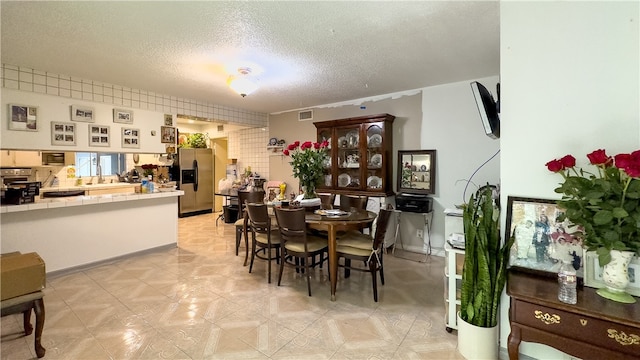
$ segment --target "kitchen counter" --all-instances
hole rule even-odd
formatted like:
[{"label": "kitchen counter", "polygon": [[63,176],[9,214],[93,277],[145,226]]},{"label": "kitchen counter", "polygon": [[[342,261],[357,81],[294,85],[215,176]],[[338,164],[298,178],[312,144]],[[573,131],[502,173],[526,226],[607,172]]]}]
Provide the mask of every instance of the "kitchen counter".
[{"label": "kitchen counter", "polygon": [[44,187],[40,188],[40,192],[60,191],[79,190],[101,190],[108,189],[129,188],[133,188],[140,185],[140,183],[135,183],[117,182],[115,183],[110,183],[98,184],[74,186],[64,186]]},{"label": "kitchen counter", "polygon": [[[31,204],[0,206],[0,221],[1,253],[19,251],[23,253],[36,252],[45,260],[47,273],[65,271],[89,266],[123,256],[156,248],[176,245],[178,228],[178,200],[185,192],[179,191],[147,193],[117,193],[113,194],[40,199]],[[99,185],[89,185],[93,188]],[[115,185],[105,184],[107,187]]]},{"label": "kitchen counter", "polygon": [[[48,209],[58,209],[62,207],[68,207],[89,205],[127,201],[133,201],[157,198],[172,197],[183,196],[184,192],[180,190],[175,191],[147,193],[120,193],[97,195],[71,196],[72,197],[50,198],[44,199],[36,198],[34,203],[18,205],[4,205],[0,206],[0,213],[21,212],[26,211]],[[50,189],[56,189],[48,191],[56,191],[73,190],[73,188],[47,188]],[[93,188],[94,184],[89,186]]]}]

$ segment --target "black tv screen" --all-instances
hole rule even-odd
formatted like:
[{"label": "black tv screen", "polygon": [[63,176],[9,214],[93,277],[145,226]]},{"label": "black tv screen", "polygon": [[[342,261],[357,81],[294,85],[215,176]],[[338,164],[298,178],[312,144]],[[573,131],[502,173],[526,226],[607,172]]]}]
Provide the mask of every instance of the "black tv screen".
[{"label": "black tv screen", "polygon": [[498,105],[491,94],[483,85],[478,82],[471,82],[471,86],[486,135],[492,138],[496,139],[500,137],[500,122],[498,112]]}]

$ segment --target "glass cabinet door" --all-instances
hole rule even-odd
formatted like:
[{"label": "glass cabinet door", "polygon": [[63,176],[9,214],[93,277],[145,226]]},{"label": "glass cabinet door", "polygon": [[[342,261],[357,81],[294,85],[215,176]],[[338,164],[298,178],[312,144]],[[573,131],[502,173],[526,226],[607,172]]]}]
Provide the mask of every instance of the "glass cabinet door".
[{"label": "glass cabinet door", "polygon": [[384,159],[383,142],[383,135],[384,133],[381,124],[371,124],[366,127],[366,170],[366,190],[379,190],[384,188],[384,171],[383,163],[389,159]]},{"label": "glass cabinet door", "polygon": [[337,145],[337,167],[338,171],[337,180],[337,188],[347,189],[351,188],[356,189],[360,188],[362,181],[360,173],[360,134],[359,127],[344,127],[340,128],[336,128]]},{"label": "glass cabinet door", "polygon": [[318,142],[328,141],[329,145],[328,150],[328,157],[324,164],[323,174],[324,174],[323,180],[317,185],[319,189],[325,188],[329,188],[333,187],[332,168],[333,159],[334,155],[332,150],[334,146],[332,143],[331,133],[331,129],[324,129],[318,132]]}]

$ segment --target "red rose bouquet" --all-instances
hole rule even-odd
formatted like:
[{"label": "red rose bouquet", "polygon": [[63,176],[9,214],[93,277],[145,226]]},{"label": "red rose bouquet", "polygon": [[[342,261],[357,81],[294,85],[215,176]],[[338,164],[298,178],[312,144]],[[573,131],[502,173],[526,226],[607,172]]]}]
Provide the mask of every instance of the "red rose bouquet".
[{"label": "red rose bouquet", "polygon": [[564,182],[554,191],[562,195],[562,199],[556,203],[566,210],[564,217],[583,228],[581,236],[588,249],[597,251],[601,267],[607,264],[611,261],[610,250],[631,251],[640,256],[640,149],[628,154],[619,154],[612,157],[607,155],[603,148],[586,155],[594,171],[590,172],[576,166],[576,159],[571,155],[549,161],[546,165],[549,171],[562,175]]},{"label": "red rose bouquet", "polygon": [[299,179],[300,185],[304,187],[304,198],[316,198],[315,190],[317,185],[323,177],[324,171],[324,163],[328,157],[327,149],[330,144],[326,141],[320,143],[308,141],[301,144],[298,140],[283,150],[283,154],[291,157],[291,163],[293,170],[293,176]]}]

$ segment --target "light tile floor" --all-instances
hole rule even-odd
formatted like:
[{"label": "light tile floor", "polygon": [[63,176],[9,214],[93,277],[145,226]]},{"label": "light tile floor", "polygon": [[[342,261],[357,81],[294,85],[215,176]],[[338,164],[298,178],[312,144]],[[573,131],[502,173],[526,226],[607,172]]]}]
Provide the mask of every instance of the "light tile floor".
[{"label": "light tile floor", "polygon": [[[266,262],[257,259],[251,275],[243,264],[244,245],[236,258],[234,248],[235,230],[233,224],[215,223],[216,213],[179,219],[179,247],[150,252],[79,271],[48,278],[45,299],[46,318],[43,339],[47,359],[403,359],[463,359],[456,350],[457,336],[445,332],[443,294],[443,259],[433,256],[425,264],[385,255],[385,285],[379,287],[379,303],[373,302],[370,273],[353,272],[349,279],[339,278],[336,301],[331,303],[327,268],[317,270],[312,278],[312,297],[307,296],[306,279],[288,268],[279,287],[274,273],[271,285],[267,283]],[[1,359],[35,359],[32,336],[22,336],[21,315],[11,315],[1,319]]]}]

